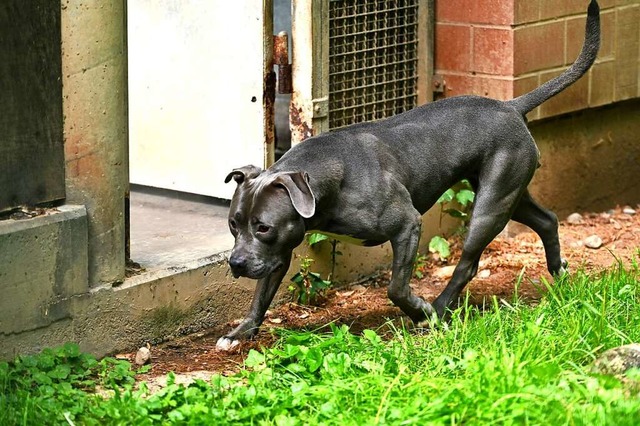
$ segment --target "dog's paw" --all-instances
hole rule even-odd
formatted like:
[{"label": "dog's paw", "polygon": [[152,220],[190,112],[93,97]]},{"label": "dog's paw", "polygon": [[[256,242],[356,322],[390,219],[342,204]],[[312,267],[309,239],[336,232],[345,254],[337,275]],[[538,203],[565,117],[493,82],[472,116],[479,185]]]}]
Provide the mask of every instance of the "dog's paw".
[{"label": "dog's paw", "polygon": [[216,346],[216,350],[225,352],[229,352],[235,348],[240,344],[239,340],[233,339],[233,340],[227,337],[222,337],[217,341]]},{"label": "dog's paw", "polygon": [[430,315],[428,316],[423,320],[417,323],[416,326],[417,329],[432,329],[437,327],[442,324],[441,318],[440,318],[435,311]]},{"label": "dog's paw", "polygon": [[562,277],[565,275],[569,274],[569,272],[568,261],[565,259],[561,259],[561,266],[557,274],[558,277]]},{"label": "dog's paw", "polygon": [[432,328],[440,323],[440,318],[437,313],[436,309],[429,303],[425,301],[422,310],[425,316],[425,318],[415,324],[416,328]]}]

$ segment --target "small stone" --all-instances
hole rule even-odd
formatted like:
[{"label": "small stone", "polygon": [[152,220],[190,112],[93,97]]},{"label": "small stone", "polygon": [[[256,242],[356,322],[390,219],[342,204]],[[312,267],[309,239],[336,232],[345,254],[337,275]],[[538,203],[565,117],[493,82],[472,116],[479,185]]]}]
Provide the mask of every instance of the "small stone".
[{"label": "small stone", "polygon": [[577,213],[572,213],[566,218],[567,223],[574,225],[579,224],[583,222],[583,217],[581,214]]},{"label": "small stone", "polygon": [[491,273],[491,271],[487,269],[484,269],[478,272],[478,277],[484,279],[490,277]]},{"label": "small stone", "polygon": [[447,279],[451,278],[455,269],[455,265],[447,265],[449,266],[445,266],[438,269],[434,272],[434,276],[441,279]]},{"label": "small stone", "polygon": [[640,344],[636,343],[625,345],[610,349],[601,354],[594,362],[593,369],[595,372],[603,374],[620,376],[625,374],[629,370],[633,368],[640,368]]},{"label": "small stone", "polygon": [[626,207],[624,207],[622,212],[627,215],[635,215],[637,211],[627,205]]},{"label": "small stone", "polygon": [[134,361],[136,365],[144,365],[148,363],[150,361],[151,357],[150,351],[148,347],[141,347],[137,352]]},{"label": "small stone", "polygon": [[589,248],[593,249],[597,249],[601,247],[603,243],[601,238],[596,235],[592,235],[584,239],[584,245]]},{"label": "small stone", "polygon": [[355,291],[358,292],[364,292],[367,290],[365,286],[358,284],[351,286],[350,289]]}]

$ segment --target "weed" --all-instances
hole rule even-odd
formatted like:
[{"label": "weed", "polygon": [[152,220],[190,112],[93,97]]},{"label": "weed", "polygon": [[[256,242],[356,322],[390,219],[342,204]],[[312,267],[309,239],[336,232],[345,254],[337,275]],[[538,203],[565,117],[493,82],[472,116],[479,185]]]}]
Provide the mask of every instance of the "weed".
[{"label": "weed", "polygon": [[315,232],[307,235],[307,241],[310,247],[314,247],[319,244],[323,241],[329,241],[331,245],[331,270],[330,279],[335,276],[335,269],[337,262],[337,256],[344,254],[337,249],[338,240],[330,238],[331,237],[321,233]]},{"label": "weed", "polygon": [[292,294],[292,297],[295,302],[302,304],[311,304],[317,301],[317,297],[324,295],[324,293],[331,285],[331,281],[322,279],[321,274],[310,271],[310,266],[313,261],[313,259],[307,257],[301,258],[300,271],[291,278],[292,285],[289,286],[289,290]]},{"label": "weed", "polygon": [[[448,189],[437,201],[440,206],[440,225],[444,216],[447,215],[461,220],[461,224],[455,233],[464,234],[470,217],[470,213],[475,196],[473,189],[467,180],[463,180],[452,188]],[[432,253],[437,253],[441,258],[445,259],[450,256],[450,246],[447,240],[441,236],[433,236],[429,243],[429,251]],[[455,200],[460,208],[450,206]]]},{"label": "weed", "polygon": [[84,411],[94,398],[93,393],[97,387],[111,389],[121,386],[131,386],[134,382],[134,373],[129,362],[107,358],[97,362],[95,357],[81,352],[77,344],[68,343],[60,347],[51,349],[44,349],[39,355],[20,356],[10,363],[0,363],[0,424],[46,424],[62,422],[63,416],[71,420]]},{"label": "weed", "polygon": [[417,253],[414,262],[414,266],[413,277],[421,280],[424,276],[424,272],[428,265],[428,258],[426,254]]}]

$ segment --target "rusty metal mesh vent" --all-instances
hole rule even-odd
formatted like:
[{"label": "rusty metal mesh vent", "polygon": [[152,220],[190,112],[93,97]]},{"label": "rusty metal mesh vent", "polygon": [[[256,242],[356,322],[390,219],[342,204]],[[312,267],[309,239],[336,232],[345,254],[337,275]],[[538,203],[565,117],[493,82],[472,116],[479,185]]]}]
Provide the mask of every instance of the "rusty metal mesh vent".
[{"label": "rusty metal mesh vent", "polygon": [[329,0],[329,128],[333,129],[359,122],[375,120],[397,114],[415,107],[417,102],[418,54],[418,0]]}]

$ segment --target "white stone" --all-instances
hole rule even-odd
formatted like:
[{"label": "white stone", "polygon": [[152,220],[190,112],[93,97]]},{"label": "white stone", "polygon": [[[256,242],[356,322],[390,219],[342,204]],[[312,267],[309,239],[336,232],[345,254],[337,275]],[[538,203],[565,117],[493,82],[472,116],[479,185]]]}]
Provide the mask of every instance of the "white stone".
[{"label": "white stone", "polygon": [[566,220],[567,222],[568,223],[573,225],[582,223],[583,220],[583,216],[581,214],[577,213],[573,213],[569,215]]},{"label": "white stone", "polygon": [[584,245],[589,248],[593,249],[597,249],[601,247],[603,243],[602,239],[598,236],[596,235],[592,235],[584,239]]},{"label": "white stone", "polygon": [[149,348],[147,347],[141,347],[137,352],[134,361],[136,365],[143,365],[149,362],[151,358],[151,354]]},{"label": "white stone", "polygon": [[481,278],[487,278],[491,275],[491,271],[487,269],[484,269],[478,272],[478,277]]},{"label": "white stone", "polygon": [[450,266],[445,266],[438,269],[434,272],[434,276],[441,279],[447,279],[451,278],[455,269],[455,265],[448,265]]}]

